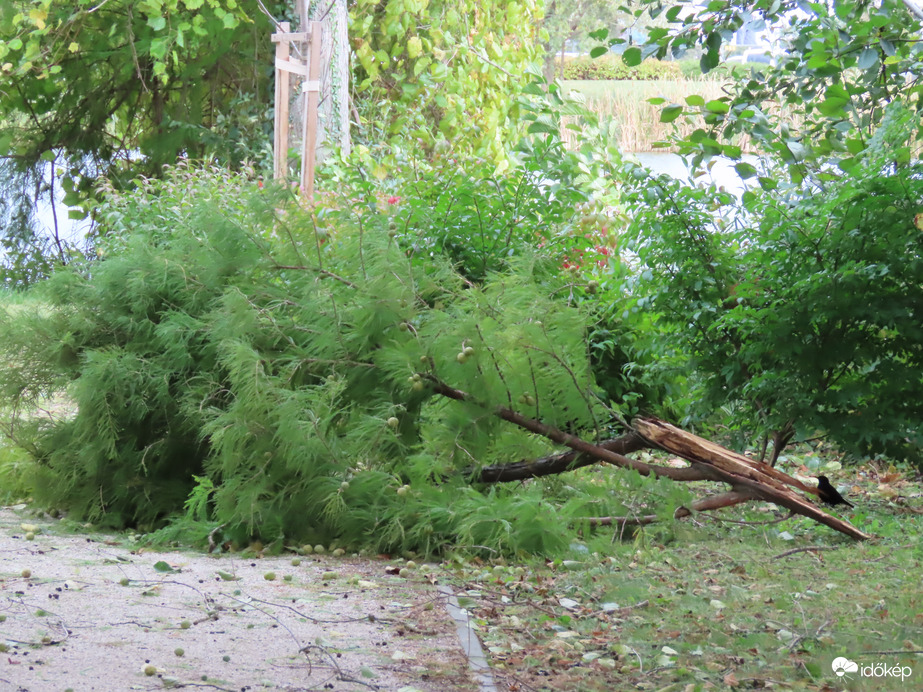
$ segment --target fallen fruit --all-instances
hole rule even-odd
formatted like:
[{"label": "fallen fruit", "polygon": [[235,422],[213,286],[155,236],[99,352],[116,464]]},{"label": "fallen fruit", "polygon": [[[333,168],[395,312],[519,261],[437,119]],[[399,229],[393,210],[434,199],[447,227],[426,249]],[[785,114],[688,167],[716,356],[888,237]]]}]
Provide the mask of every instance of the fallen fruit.
[{"label": "fallen fruit", "polygon": [[268,572],[264,574],[264,579],[268,581],[276,580],[276,576],[274,572]]},{"label": "fallen fruit", "polygon": [[22,577],[27,579],[31,577],[32,574],[30,569],[23,569],[21,573]]},{"label": "fallen fruit", "polygon": [[181,648],[177,648],[174,650],[174,654],[178,657],[183,657],[184,655],[184,650]]},{"label": "fallen fruit", "polygon": [[120,585],[124,586],[128,586],[130,584],[130,580],[127,578],[123,577],[120,581]]},{"label": "fallen fruit", "polygon": [[184,629],[189,629],[191,626],[191,622],[187,620],[183,620],[180,624],[180,628],[186,630]]},{"label": "fallen fruit", "polygon": [[313,547],[314,553],[321,554],[325,553],[326,552],[325,548],[322,544],[318,544]]},{"label": "fallen fruit", "polygon": [[144,674],[147,676],[153,676],[156,674],[157,670],[155,666],[151,664],[147,664],[143,669]]},{"label": "fallen fruit", "polygon": [[35,539],[35,534],[32,532],[30,532],[25,534],[25,539],[29,541],[31,541]]},{"label": "fallen fruit", "polygon": [[301,562],[300,558],[295,557],[297,558],[292,558],[291,563],[292,566],[298,566],[302,563]]},{"label": "fallen fruit", "polygon": [[229,655],[224,655],[222,659],[224,662],[228,662],[231,660]]}]

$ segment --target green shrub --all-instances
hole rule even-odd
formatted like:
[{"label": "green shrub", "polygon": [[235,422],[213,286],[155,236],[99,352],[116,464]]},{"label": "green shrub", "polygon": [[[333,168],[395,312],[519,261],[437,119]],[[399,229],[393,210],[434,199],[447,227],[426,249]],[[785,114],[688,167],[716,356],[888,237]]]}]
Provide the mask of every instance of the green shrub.
[{"label": "green shrub", "polygon": [[620,56],[608,54],[595,59],[585,56],[567,59],[564,66],[563,79],[568,80],[636,80],[679,79],[683,78],[683,72],[679,63],[654,59],[648,59],[636,66],[627,66]]},{"label": "green shrub", "polygon": [[[743,195],[742,202],[715,188],[697,188],[633,169],[631,248],[639,255],[639,269],[625,282],[636,303],[626,316],[639,322],[633,332],[650,336],[649,351],[660,354],[660,366],[693,373],[697,415],[712,417],[725,406],[734,406],[732,426],[774,435],[776,454],[789,440],[827,435],[844,451],[857,455],[881,454],[920,461],[923,455],[920,421],[923,416],[923,329],[919,314],[923,299],[923,261],[919,252],[923,220],[923,166],[911,163],[908,144],[917,120],[909,110],[892,105],[882,127],[847,172],[829,167],[817,178],[798,186],[782,186],[769,176],[756,178],[760,184]],[[757,171],[743,162],[737,169],[750,177]]]}]

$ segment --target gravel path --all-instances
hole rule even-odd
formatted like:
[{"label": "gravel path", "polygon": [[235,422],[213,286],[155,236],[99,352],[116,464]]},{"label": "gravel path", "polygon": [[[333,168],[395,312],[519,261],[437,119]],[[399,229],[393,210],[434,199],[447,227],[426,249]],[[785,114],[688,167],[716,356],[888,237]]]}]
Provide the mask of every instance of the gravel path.
[{"label": "gravel path", "polygon": [[157,690],[171,687],[210,690],[316,690],[475,691],[479,689],[446,607],[448,595],[437,590],[420,567],[408,579],[394,575],[391,561],[311,555],[293,565],[293,556],[253,558],[133,549],[124,537],[67,534],[56,520],[30,518],[24,507],[0,508],[0,689],[32,692]]}]

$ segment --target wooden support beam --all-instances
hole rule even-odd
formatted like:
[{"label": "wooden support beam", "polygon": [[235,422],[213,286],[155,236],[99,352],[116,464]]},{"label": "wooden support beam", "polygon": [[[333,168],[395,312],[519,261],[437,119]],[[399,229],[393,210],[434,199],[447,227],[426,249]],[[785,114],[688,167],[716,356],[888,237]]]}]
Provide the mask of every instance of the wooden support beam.
[{"label": "wooden support beam", "polygon": [[322,23],[313,20],[308,26],[309,53],[308,66],[308,88],[303,92],[306,103],[304,120],[302,165],[301,172],[301,188],[309,203],[313,202],[314,196],[314,182],[316,162],[317,135],[318,129],[319,85],[321,72]]},{"label": "wooden support beam", "polygon": [[289,132],[290,79],[288,71],[280,68],[279,64],[287,62],[290,55],[289,22],[279,23],[280,33],[273,34],[272,39],[276,43],[275,64],[275,108],[274,131],[274,179],[283,181],[287,176],[287,163]]}]

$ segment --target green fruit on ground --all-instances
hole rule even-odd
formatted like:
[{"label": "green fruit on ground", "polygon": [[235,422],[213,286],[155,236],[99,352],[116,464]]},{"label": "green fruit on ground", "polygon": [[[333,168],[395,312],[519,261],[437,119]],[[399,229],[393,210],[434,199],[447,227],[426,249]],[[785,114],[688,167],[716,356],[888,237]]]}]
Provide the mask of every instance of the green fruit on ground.
[{"label": "green fruit on ground", "polygon": [[30,578],[32,574],[30,569],[23,569],[20,575],[24,578]]},{"label": "green fruit on ground", "polygon": [[183,657],[184,655],[184,650],[181,648],[177,648],[174,650],[174,654],[178,657]]},{"label": "green fruit on ground", "polygon": [[313,546],[309,545],[303,545],[301,549],[303,554],[311,554],[315,551],[314,550]]},{"label": "green fruit on ground", "polygon": [[345,550],[341,548],[336,548],[331,554],[335,557],[341,557],[345,554]]},{"label": "green fruit on ground", "polygon": [[264,574],[264,579],[270,581],[275,580],[276,576],[274,572],[268,572]]},{"label": "green fruit on ground", "polygon": [[31,541],[35,539],[35,534],[31,532],[25,534],[25,539],[29,541]]},{"label": "green fruit on ground", "polygon": [[187,620],[183,620],[180,624],[180,628],[186,630],[184,629],[189,629],[191,626],[191,622]]},{"label": "green fruit on ground", "polygon": [[300,558],[292,558],[291,563],[292,566],[298,566],[302,563],[301,562]]},{"label": "green fruit on ground", "polygon": [[326,551],[325,547],[321,544],[318,544],[313,547],[314,553],[321,554],[325,553]]},{"label": "green fruit on ground", "polygon": [[291,582],[293,579],[293,575],[289,574],[287,574],[283,576],[283,580],[287,582]]},{"label": "green fruit on ground", "polygon": [[231,660],[229,655],[224,655],[221,659],[225,662],[229,662]]},{"label": "green fruit on ground", "polygon": [[143,671],[146,676],[153,676],[156,674],[157,670],[155,666],[151,664],[144,665]]},{"label": "green fruit on ground", "polygon": [[322,574],[322,579],[325,581],[330,581],[336,579],[338,576],[337,572],[333,571],[327,571]]},{"label": "green fruit on ground", "polygon": [[120,585],[124,586],[128,586],[130,584],[130,580],[127,578],[123,578],[119,581]]}]

